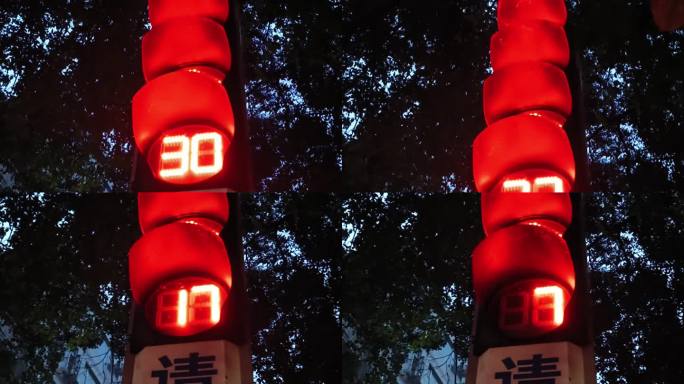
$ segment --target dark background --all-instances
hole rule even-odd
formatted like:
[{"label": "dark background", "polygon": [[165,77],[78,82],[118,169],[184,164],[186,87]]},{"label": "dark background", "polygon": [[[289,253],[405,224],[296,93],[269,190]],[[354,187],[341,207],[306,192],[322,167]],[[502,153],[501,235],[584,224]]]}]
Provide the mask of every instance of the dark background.
[{"label": "dark background", "polygon": [[[437,191],[472,190],[471,146],[476,134],[484,128],[480,88],[487,75],[489,39],[495,29],[495,2],[455,0],[402,1],[398,0],[293,1],[281,2],[244,0],[242,23],[245,38],[246,86],[254,175],[258,191]],[[5,0],[0,11],[0,143],[0,187],[17,191],[127,191],[132,159],[130,99],[143,84],[139,42],[146,29],[146,2],[135,0],[102,0],[78,2]],[[569,1],[568,35],[583,72],[584,98],[592,191],[660,191],[681,189],[684,98],[684,32],[660,33],[652,21],[648,0]]]}]

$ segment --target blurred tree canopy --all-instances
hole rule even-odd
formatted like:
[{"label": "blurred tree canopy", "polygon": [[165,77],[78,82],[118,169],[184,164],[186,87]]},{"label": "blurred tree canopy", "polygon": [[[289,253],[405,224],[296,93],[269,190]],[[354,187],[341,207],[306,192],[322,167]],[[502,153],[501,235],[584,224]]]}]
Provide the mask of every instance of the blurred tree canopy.
[{"label": "blurred tree canopy", "polygon": [[[443,191],[472,190],[471,142],[484,127],[481,99],[482,82],[489,71],[488,44],[495,27],[495,1],[433,0],[418,2],[394,0],[294,1],[276,2],[244,0],[242,20],[247,73],[246,89],[255,174],[259,190]],[[130,98],[143,83],[140,61],[140,39],[147,29],[144,0],[61,2],[6,0],[0,12],[0,44],[3,48],[0,64],[0,184],[6,189],[56,191],[126,191],[131,165]],[[684,96],[684,32],[660,33],[652,20],[648,0],[626,2],[617,0],[569,2],[568,35],[582,70],[588,147],[593,191],[666,190],[681,188]]]},{"label": "blurred tree canopy", "polygon": [[[470,259],[473,248],[484,236],[481,229],[478,197],[470,194],[430,195],[376,194],[355,196],[344,201],[345,253],[343,260],[343,291],[342,319],[344,339],[344,383],[393,383],[411,353],[423,350],[435,350],[450,344],[456,358],[466,359],[470,341],[472,310]],[[684,239],[684,205],[681,194],[652,193],[648,194],[587,194],[587,253],[589,262],[594,315],[597,369],[601,383],[680,383],[684,370],[675,351],[684,347],[684,261],[681,256],[681,245]]]},{"label": "blurred tree canopy", "polygon": [[[116,357],[122,358],[125,346],[130,300],[128,280],[127,252],[139,235],[135,195],[125,194],[88,195],[58,194],[0,195],[0,325],[0,382],[13,383],[12,370],[18,365],[25,368],[21,382],[49,382],[65,352],[107,343]],[[339,293],[340,223],[339,204],[334,196],[322,195],[243,195],[242,221],[248,290],[252,303],[254,370],[259,383],[331,383],[341,376],[341,341],[339,321]]]}]

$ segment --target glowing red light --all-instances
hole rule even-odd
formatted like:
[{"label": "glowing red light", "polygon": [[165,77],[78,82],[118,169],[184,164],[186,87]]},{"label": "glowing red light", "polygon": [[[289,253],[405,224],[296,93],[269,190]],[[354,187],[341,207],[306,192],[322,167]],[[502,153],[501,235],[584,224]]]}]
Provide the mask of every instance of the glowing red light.
[{"label": "glowing red light", "polygon": [[190,316],[190,322],[192,323],[216,325],[220,320],[220,313],[221,309],[220,304],[220,292],[218,286],[211,284],[194,286],[190,289],[190,302],[188,311]]},{"label": "glowing red light", "polygon": [[223,167],[223,141],[221,135],[215,132],[195,134],[191,139],[190,162],[190,171],[197,175],[213,175],[219,172]]},{"label": "glowing red light", "polygon": [[215,284],[203,279],[181,279],[165,285],[158,289],[153,296],[153,300],[148,306],[147,310],[150,317],[154,319],[155,328],[164,333],[177,336],[185,336],[199,333],[208,329],[219,323],[221,319],[221,310],[226,297],[225,291]]},{"label": "glowing red light", "polygon": [[557,119],[546,117],[551,115],[527,112],[498,121],[491,125],[479,134],[473,145],[473,172],[476,186],[478,191],[483,192],[501,190],[497,185],[506,179],[519,179],[524,178],[534,182],[531,178],[550,176],[557,176],[563,179],[566,185],[565,191],[569,191],[575,179],[575,165],[573,152],[568,137]]},{"label": "glowing red light", "polygon": [[190,172],[196,176],[205,175],[214,175],[223,169],[223,140],[220,134],[213,132],[204,133],[196,134],[191,137],[180,135],[167,136],[163,138],[160,159],[160,167],[159,174],[162,179],[172,179],[186,176]]},{"label": "glowing red light", "polygon": [[567,291],[559,285],[547,280],[525,280],[505,288],[500,295],[498,307],[499,311],[498,322],[500,329],[510,336],[522,338],[537,336],[554,330],[563,324],[566,304]]},{"label": "glowing red light", "polygon": [[532,193],[541,193],[545,192],[552,193],[562,193],[567,192],[565,186],[565,182],[561,177],[555,176],[544,176],[546,177],[524,178],[513,178],[505,179],[502,184],[501,191],[504,192]]},{"label": "glowing red light", "polygon": [[502,192],[512,192],[531,193],[532,189],[531,183],[525,179],[511,179],[503,181]]},{"label": "glowing red light", "polygon": [[564,293],[561,287],[555,285],[550,286],[538,287],[534,289],[533,298],[534,296],[532,323],[537,326],[546,326],[548,325],[556,327],[562,325],[564,318],[564,311],[565,307],[564,302]]},{"label": "glowing red light", "polygon": [[560,177],[554,176],[544,177],[535,178],[534,181],[533,192],[546,192],[561,193],[566,192],[564,186],[564,181]]},{"label": "glowing red light", "polygon": [[562,235],[572,220],[572,207],[569,194],[563,193],[502,193],[500,189],[494,192],[482,192],[481,206],[483,228],[486,234],[490,235],[502,228],[518,223],[537,225],[551,229],[555,232]]},{"label": "glowing red light", "polygon": [[215,176],[224,169],[224,157],[227,151],[227,140],[226,135],[210,127],[195,126],[171,130],[161,137],[151,148],[147,160],[158,178],[167,182],[175,184],[189,184],[202,181]]},{"label": "glowing red light", "polygon": [[483,103],[486,123],[491,125],[500,120],[526,111],[539,109],[552,111],[567,117],[572,113],[572,97],[568,81],[562,69],[550,63],[538,61],[530,61],[509,65],[496,71],[485,81],[483,89]]},{"label": "glowing red light", "polygon": [[184,135],[178,135],[176,136],[168,136],[163,138],[160,159],[160,167],[159,174],[162,179],[167,179],[185,176],[189,169],[189,161],[190,139]]},{"label": "glowing red light", "polygon": [[144,233],[164,224],[182,219],[186,222],[191,221],[198,221],[202,219],[208,219],[218,232],[227,221],[229,216],[229,205],[225,193],[219,192],[143,192],[138,194],[138,215],[140,227]]}]

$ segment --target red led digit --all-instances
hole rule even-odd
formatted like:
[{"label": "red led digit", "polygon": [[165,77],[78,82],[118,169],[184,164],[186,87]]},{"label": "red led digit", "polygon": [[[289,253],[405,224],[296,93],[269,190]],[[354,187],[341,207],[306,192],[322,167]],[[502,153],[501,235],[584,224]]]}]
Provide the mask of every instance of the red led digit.
[{"label": "red led digit", "polygon": [[534,183],[533,192],[545,192],[562,193],[566,192],[564,186],[564,181],[560,177],[554,176],[548,177],[541,177],[535,178]]},{"label": "red led digit", "polygon": [[565,306],[564,293],[561,287],[553,285],[551,286],[538,287],[534,289],[532,311],[532,324],[539,327],[558,327],[563,323]]},{"label": "red led digit", "polygon": [[159,174],[161,178],[165,179],[181,177],[185,175],[188,171],[189,167],[190,141],[188,137],[183,135],[165,136],[162,142],[162,146],[160,158],[160,166]]},{"label": "red led digit", "polygon": [[217,174],[223,167],[223,158],[222,139],[221,135],[215,132],[196,134],[192,137],[191,144],[191,161],[190,170],[197,175]]},{"label": "red led digit", "polygon": [[502,187],[502,192],[515,192],[528,193],[532,191],[532,187],[530,182],[525,179],[510,179],[504,181]]},{"label": "red led digit", "polygon": [[189,320],[191,324],[217,324],[220,320],[220,292],[218,286],[211,284],[195,286],[190,289]]}]

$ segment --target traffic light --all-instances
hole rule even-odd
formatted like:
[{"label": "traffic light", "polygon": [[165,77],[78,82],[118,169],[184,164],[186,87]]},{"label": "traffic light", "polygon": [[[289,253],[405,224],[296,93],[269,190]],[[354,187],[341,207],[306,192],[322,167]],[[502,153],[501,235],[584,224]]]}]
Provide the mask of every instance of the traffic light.
[{"label": "traffic light", "polygon": [[[477,137],[473,145],[473,170],[476,189],[481,193],[482,222],[486,237],[475,249],[472,256],[473,283],[475,295],[475,318],[472,367],[471,379],[481,383],[499,380],[563,377],[562,382],[583,382],[584,368],[578,347],[591,342],[584,328],[586,289],[582,254],[574,256],[566,240],[568,229],[576,224],[573,220],[574,207],[571,194],[576,176],[574,153],[564,127],[572,111],[572,96],[564,70],[569,62],[569,45],[563,28],[567,17],[564,0],[499,0],[497,13],[499,30],[491,39],[491,59],[493,74],[485,81],[483,96],[485,119],[488,125]],[[547,361],[562,361],[565,368],[551,369],[547,372],[515,373],[515,356],[519,356],[518,365],[530,363],[535,355],[542,362],[542,352],[559,355]]]},{"label": "traffic light", "polygon": [[142,66],[146,84],[134,95],[132,104],[133,134],[135,140],[136,158],[132,187],[136,191],[175,191],[221,189],[239,191],[252,190],[243,90],[238,1],[218,0],[193,1],[181,0],[149,0],[149,16],[152,27],[142,39]]},{"label": "traffic light", "polygon": [[216,364],[240,377],[240,383],[247,382],[249,362],[249,338],[247,312],[249,301],[246,297],[239,225],[237,196],[219,192],[148,192],[138,194],[139,223],[143,234],[129,250],[129,273],[133,302],[129,349],[135,356],[136,375],[150,376],[146,372],[154,369],[160,362],[144,360],[151,354],[164,356],[181,347],[193,348],[194,353],[208,353],[218,341],[234,349],[222,364],[215,355]]},{"label": "traffic light", "polygon": [[129,271],[136,318],[131,340],[131,351],[136,353],[146,346],[231,338],[241,343],[245,341],[241,329],[245,326],[244,307],[236,310],[234,300],[245,304],[241,273],[242,262],[238,244],[223,241],[227,231],[237,231],[236,224],[229,214],[230,205],[226,194],[217,192],[151,192],[139,194],[138,204],[139,220],[143,235],[132,247],[129,253]]}]

